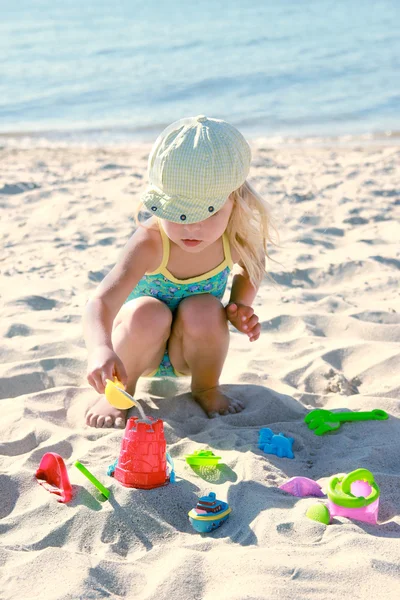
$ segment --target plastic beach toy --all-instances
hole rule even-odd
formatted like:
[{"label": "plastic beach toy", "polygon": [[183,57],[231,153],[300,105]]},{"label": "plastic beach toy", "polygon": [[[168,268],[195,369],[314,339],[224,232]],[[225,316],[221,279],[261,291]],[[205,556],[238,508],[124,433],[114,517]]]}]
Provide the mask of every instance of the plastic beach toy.
[{"label": "plastic beach toy", "polygon": [[306,512],[306,516],[310,519],[328,525],[330,522],[330,513],[327,507],[323,503],[319,503],[313,505],[308,508]]},{"label": "plastic beach toy", "polygon": [[258,448],[264,452],[269,454],[273,454],[281,458],[284,457],[292,459],[294,458],[294,456],[292,448],[294,440],[293,438],[287,437],[282,433],[274,434],[270,428],[262,428],[259,433],[259,437]]},{"label": "plastic beach toy", "polygon": [[195,530],[201,533],[209,533],[224,523],[229,516],[231,509],[227,503],[216,499],[216,494],[212,491],[209,495],[201,497],[194,508],[188,513],[190,522]]},{"label": "plastic beach toy", "polygon": [[307,424],[309,429],[314,430],[315,435],[322,435],[330,431],[338,430],[342,422],[377,420],[384,420],[388,419],[388,415],[385,411],[378,409],[366,412],[340,412],[336,413],[322,409],[317,409],[312,411],[305,416],[304,421]]},{"label": "plastic beach toy", "polygon": [[114,376],[114,381],[107,379],[106,381],[105,394],[106,398],[111,405],[121,410],[128,409],[132,408],[133,406],[137,407],[141,416],[144,421],[148,420],[141,406],[129,393],[125,391],[123,384]]},{"label": "plastic beach toy", "polygon": [[62,457],[56,453],[48,452],[42,458],[39,467],[36,472],[35,475],[40,485],[41,485],[51,493],[58,496],[58,502],[66,503],[70,501],[72,497],[72,487],[70,483],[66,466]]},{"label": "plastic beach toy", "polygon": [[105,394],[106,398],[111,405],[122,410],[131,408],[136,404],[122,392],[126,391],[125,390],[124,386],[115,376],[113,381],[106,379]]},{"label": "plastic beach toy", "polygon": [[102,493],[105,498],[109,499],[110,494],[110,490],[103,485],[87,468],[78,461],[73,464],[98,490]]},{"label": "plastic beach toy", "polygon": [[212,451],[208,450],[198,450],[200,451],[195,451],[191,454],[185,457],[186,461],[189,465],[209,466],[213,466],[218,464],[219,460],[221,460],[221,456],[216,456]]},{"label": "plastic beach toy", "polygon": [[142,420],[136,417],[131,417],[127,422],[121,446],[120,454],[115,469],[111,468],[108,472],[113,475],[123,486],[145,489],[155,488],[168,484],[174,471],[170,461],[170,474],[167,473],[167,463],[166,442],[164,434],[163,423],[161,419],[156,420],[151,417]]},{"label": "plastic beach toy", "polygon": [[373,524],[377,524],[380,490],[374,480],[373,474],[367,469],[361,468],[347,474],[334,476],[329,480],[327,492],[328,498],[328,505],[331,516],[340,516]]},{"label": "plastic beach toy", "polygon": [[291,478],[279,486],[280,489],[294,496],[301,497],[313,496],[320,497],[324,496],[320,485],[313,480],[306,477],[296,476]]},{"label": "plastic beach toy", "polygon": [[176,483],[176,477],[173,460],[169,452],[166,452],[166,458],[168,466],[168,468],[167,466],[168,472],[169,482],[172,483]]}]

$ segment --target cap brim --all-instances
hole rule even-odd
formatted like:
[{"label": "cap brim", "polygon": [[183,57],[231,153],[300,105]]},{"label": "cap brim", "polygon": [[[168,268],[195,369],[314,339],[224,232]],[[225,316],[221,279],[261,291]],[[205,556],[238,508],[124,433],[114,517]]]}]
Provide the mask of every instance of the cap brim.
[{"label": "cap brim", "polygon": [[150,188],[141,196],[141,200],[146,208],[154,215],[169,221],[182,224],[190,224],[199,222],[207,219],[217,212],[223,206],[227,200],[228,196],[210,199],[209,201],[202,199],[188,198],[180,196],[171,197],[154,188]]}]

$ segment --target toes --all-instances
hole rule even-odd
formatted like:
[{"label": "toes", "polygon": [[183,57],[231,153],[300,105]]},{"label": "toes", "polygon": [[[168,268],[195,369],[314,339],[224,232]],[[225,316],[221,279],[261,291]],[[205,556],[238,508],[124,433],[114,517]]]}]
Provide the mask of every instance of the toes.
[{"label": "toes", "polygon": [[207,416],[211,419],[218,417],[218,412],[212,411],[213,412],[209,412],[208,411]]},{"label": "toes", "polygon": [[99,417],[98,415],[96,426],[98,428],[102,428],[104,424],[105,418],[105,417],[100,415]]},{"label": "toes", "polygon": [[115,420],[115,428],[121,428],[121,429],[125,427],[125,420],[121,417],[117,417]]},{"label": "toes", "polygon": [[91,427],[96,427],[97,419],[97,415],[90,413],[92,414],[88,414],[86,423]]},{"label": "toes", "polygon": [[242,402],[238,401],[232,401],[228,407],[219,409],[219,411],[212,411],[207,413],[208,417],[210,418],[214,418],[220,415],[222,416],[226,416],[230,414],[235,414],[241,412],[244,408],[244,406]]},{"label": "toes", "polygon": [[113,425],[117,428],[123,429],[125,426],[125,420],[121,417],[117,417],[114,423],[113,417],[109,416],[104,417],[104,416],[93,414],[95,415],[91,414],[87,416],[86,423],[88,426],[96,428],[109,428],[113,427]]},{"label": "toes", "polygon": [[244,409],[244,405],[239,401],[232,401],[230,405],[230,412],[234,413],[238,413],[242,411]]}]

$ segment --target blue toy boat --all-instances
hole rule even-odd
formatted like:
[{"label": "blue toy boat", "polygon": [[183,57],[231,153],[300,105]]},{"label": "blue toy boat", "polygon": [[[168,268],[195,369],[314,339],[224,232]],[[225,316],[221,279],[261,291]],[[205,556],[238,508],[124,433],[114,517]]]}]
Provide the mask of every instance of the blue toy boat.
[{"label": "blue toy boat", "polygon": [[225,502],[216,499],[216,494],[212,491],[208,496],[204,496],[200,498],[195,508],[194,508],[188,513],[191,524],[195,530],[201,533],[209,533],[224,523],[227,519],[231,511],[229,505]]}]

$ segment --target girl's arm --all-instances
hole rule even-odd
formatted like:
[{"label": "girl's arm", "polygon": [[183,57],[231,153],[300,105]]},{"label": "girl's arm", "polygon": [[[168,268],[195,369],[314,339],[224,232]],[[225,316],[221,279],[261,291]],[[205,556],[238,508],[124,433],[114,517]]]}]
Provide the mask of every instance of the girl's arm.
[{"label": "girl's arm", "polygon": [[94,294],[85,306],[83,321],[85,343],[89,353],[100,346],[106,347],[112,350],[112,344],[111,337],[113,322],[125,300],[154,261],[154,254],[157,250],[154,239],[146,228],[140,227],[132,236],[124,248],[116,264],[95,290]]},{"label": "girl's arm", "polygon": [[[234,266],[233,273],[234,274],[232,284],[230,298],[228,303],[225,308],[228,320],[240,331],[248,335],[250,341],[254,341],[259,338],[261,330],[258,317],[253,311],[252,304],[257,294],[260,284],[254,286],[251,282],[247,271],[240,259]],[[265,254],[260,252],[265,261]]]},{"label": "girl's arm", "polygon": [[[251,306],[259,290],[260,284],[254,286],[250,281],[248,273],[242,261],[235,250],[232,253],[232,259],[234,260],[233,275],[230,298],[229,303],[241,304],[247,306]],[[265,265],[265,253],[264,248],[259,248],[260,261]]]},{"label": "girl's arm", "polygon": [[230,296],[229,303],[242,304],[242,305],[251,306],[258,292],[259,286],[255,287],[250,281],[248,274],[245,268],[239,263],[234,265],[233,272],[233,277]]}]

